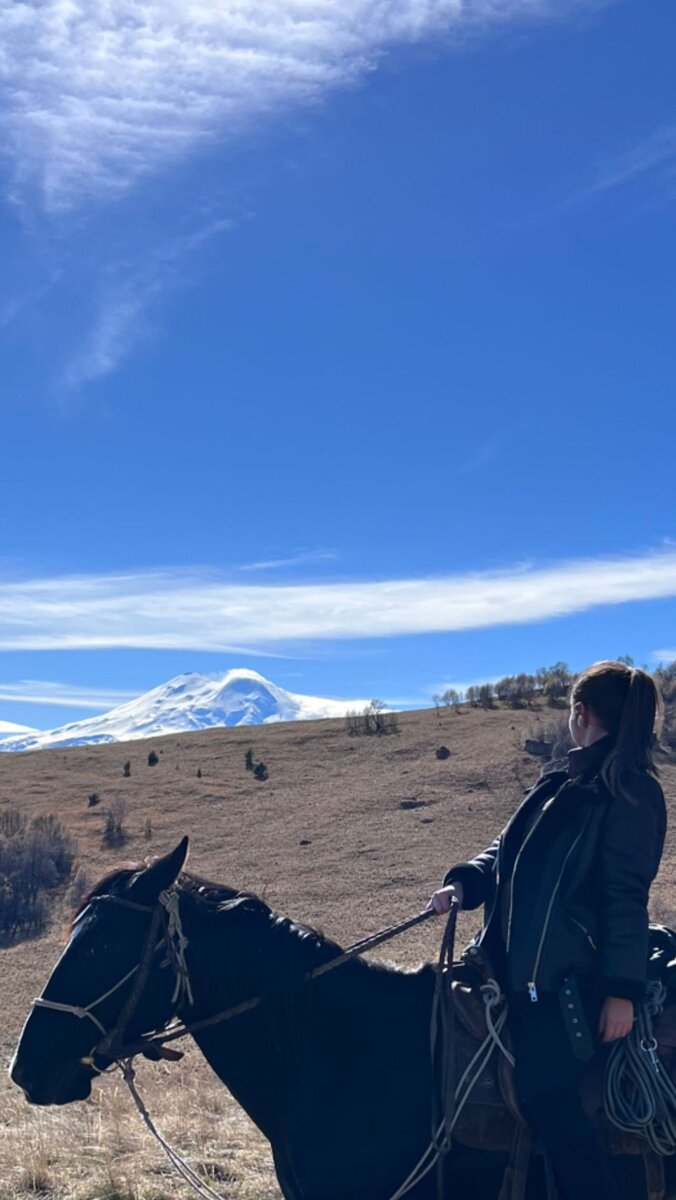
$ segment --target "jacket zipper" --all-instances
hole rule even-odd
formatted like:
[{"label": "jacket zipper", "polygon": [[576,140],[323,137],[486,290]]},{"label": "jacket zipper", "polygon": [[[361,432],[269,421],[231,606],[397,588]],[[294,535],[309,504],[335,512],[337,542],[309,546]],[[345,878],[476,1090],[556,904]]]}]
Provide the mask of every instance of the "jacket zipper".
[{"label": "jacket zipper", "polygon": [[569,860],[584,832],[583,828],[579,833],[570,847],[565,857],[555,884],[552,890],[537,950],[532,979],[527,985],[531,1002],[538,1002],[538,996],[536,982],[541,956],[554,902],[566,867]]},{"label": "jacket zipper", "polygon": [[592,936],[583,924],[574,917],[568,914],[569,918],[585,935],[591,947],[596,951],[598,948]]},{"label": "jacket zipper", "polygon": [[511,938],[513,901],[514,897],[514,881],[518,864],[521,856],[531,837],[534,833],[540,822],[544,814],[544,808],[543,808],[528,833],[515,859],[510,881],[510,901],[509,905],[506,944],[506,950],[509,951]]}]

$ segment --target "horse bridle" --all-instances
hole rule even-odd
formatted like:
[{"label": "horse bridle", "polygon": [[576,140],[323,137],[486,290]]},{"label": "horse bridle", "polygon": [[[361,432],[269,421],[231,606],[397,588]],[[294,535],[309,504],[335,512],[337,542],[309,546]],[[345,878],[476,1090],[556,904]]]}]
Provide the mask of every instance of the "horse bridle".
[{"label": "horse bridle", "polygon": [[[255,996],[190,1024],[180,1022],[165,1029],[140,1037],[134,1044],[124,1045],[123,1036],[142,995],[149,976],[154,953],[164,945],[167,950],[167,959],[160,966],[172,966],[176,980],[172,1003],[182,998],[192,1006],[193,996],[185,956],[188,940],[182,930],[179,908],[180,892],[175,888],[160,892],[156,905],[144,905],[113,894],[105,894],[92,898],[90,903],[109,902],[153,915],[139,963],[102,995],[85,1006],[53,1001],[40,997],[33,1001],[33,1007],[41,1007],[92,1021],[104,1036],[81,1061],[101,1074],[116,1062],[127,1060],[140,1053],[149,1058],[176,1060],[183,1056],[165,1044],[236,1017],[265,1003],[265,995]],[[308,982],[343,965],[347,961],[364,953],[436,915],[434,910],[430,908],[354,943],[336,957],[325,962],[303,975],[302,982]],[[136,980],[113,1028],[108,1032],[93,1011],[135,975]],[[94,1060],[97,1053],[110,1059],[107,1067],[99,1068]],[[164,915],[162,937],[153,945],[154,938]],[[455,928],[455,908],[452,923]]]},{"label": "horse bridle", "polygon": [[[85,1006],[55,1001],[40,997],[33,1000],[32,1007],[43,1008],[92,1021],[103,1036],[80,1061],[101,1075],[119,1059],[125,1031],[140,1001],[149,977],[154,956],[163,946],[167,949],[167,958],[162,966],[173,965],[176,975],[175,1001],[182,990],[186,990],[191,1003],[192,997],[184,956],[186,941],[177,918],[177,892],[161,892],[156,905],[145,905],[110,893],[91,898],[89,904],[105,902],[114,903],[134,910],[152,914],[139,961],[127,973],[105,992]],[[136,975],[134,984],[112,1028],[108,1031],[94,1011]],[[97,1055],[110,1060],[108,1066],[100,1068],[96,1062]],[[153,1052],[153,1057],[163,1057],[163,1047]],[[162,937],[157,937],[160,924],[163,924]],[[77,919],[84,917],[85,909]],[[167,1057],[175,1056],[167,1052]]]},{"label": "horse bridle", "polygon": [[[81,1061],[99,1074],[116,1067],[121,1068],[124,1080],[145,1123],[185,1181],[206,1200],[221,1200],[217,1193],[202,1181],[161,1135],[151,1118],[134,1083],[133,1056],[140,1053],[150,1058],[180,1059],[183,1055],[164,1044],[227,1020],[262,1004],[267,997],[257,996],[189,1025],[181,1022],[141,1038],[135,1044],[125,1045],[122,1038],[138,1005],[149,977],[154,955],[164,944],[168,956],[161,966],[173,966],[176,981],[172,1004],[183,995],[189,1004],[194,1003],[185,956],[187,941],[181,926],[178,890],[161,891],[155,906],[144,905],[110,894],[92,898],[91,902],[109,901],[152,915],[139,962],[105,993],[84,1007],[41,998],[34,999],[33,1005],[92,1021],[104,1036]],[[431,1142],[407,1178],[389,1200],[401,1200],[437,1163],[441,1164],[450,1148],[454,1119],[455,1097],[452,1054],[448,1057],[452,1036],[453,1006],[448,1004],[455,929],[458,907],[455,903],[451,908],[441,950],[434,996],[431,1036],[432,1061],[435,1059],[439,1033],[443,1027],[441,1104],[435,1106]],[[339,967],[349,960],[434,916],[436,912],[431,908],[357,942],[302,977],[307,982]],[[96,1008],[128,982],[136,974],[136,979],[112,1029],[108,1031],[92,1010]],[[492,1028],[487,1014],[490,1031],[487,1040],[501,1045],[498,1032]],[[96,1055],[109,1059],[106,1066],[98,1067]],[[442,1194],[444,1176],[439,1173],[438,1194]],[[163,922],[162,936],[156,941],[158,927]]]}]

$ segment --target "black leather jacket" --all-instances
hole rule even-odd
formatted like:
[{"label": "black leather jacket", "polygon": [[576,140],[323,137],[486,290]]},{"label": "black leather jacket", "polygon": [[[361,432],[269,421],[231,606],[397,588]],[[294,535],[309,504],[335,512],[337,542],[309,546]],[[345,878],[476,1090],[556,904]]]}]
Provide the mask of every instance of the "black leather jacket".
[{"label": "black leather jacket", "polygon": [[633,801],[610,794],[599,773],[613,740],[607,736],[586,749],[570,751],[568,769],[548,771],[529,792],[495,842],[473,860],[450,868],[443,883],[461,882],[464,890],[463,907],[471,910],[484,904],[484,924],[476,939],[491,957],[500,980],[509,993],[530,993],[533,1000],[541,992],[556,991],[570,970],[595,978],[603,994],[638,1000],[644,992],[648,951],[648,892],[660,864],[666,829],[666,810],[662,789],[653,775],[637,774],[631,786]]}]

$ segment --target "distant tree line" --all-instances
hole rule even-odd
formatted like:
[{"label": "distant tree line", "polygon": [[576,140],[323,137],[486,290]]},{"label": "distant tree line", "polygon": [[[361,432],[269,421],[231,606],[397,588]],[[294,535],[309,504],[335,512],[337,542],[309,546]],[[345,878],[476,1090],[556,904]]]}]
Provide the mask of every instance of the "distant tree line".
[{"label": "distant tree line", "polygon": [[345,719],[347,732],[352,736],[359,735],[382,735],[397,734],[399,730],[397,714],[393,712],[387,711],[385,704],[378,699],[374,699],[360,712],[348,712]]},{"label": "distant tree line", "polygon": [[37,932],[44,926],[47,913],[47,894],[69,879],[75,856],[75,842],[53,815],[28,818],[15,808],[11,807],[0,812],[0,938],[5,942]]},{"label": "distant tree line", "polygon": [[[496,681],[468,687],[465,692],[450,688],[433,696],[435,706],[439,709],[443,706],[461,711],[463,705],[476,708],[490,709],[496,707],[496,702],[513,709],[529,708],[537,702],[545,701],[548,706],[557,708],[565,705],[575,676],[566,663],[560,661],[548,666],[542,667],[533,673],[522,673],[506,676]],[[676,660],[666,664],[661,664],[651,672],[662,692],[665,703],[665,717],[663,742],[671,748],[676,750]],[[629,655],[622,655],[617,660],[632,668],[635,664]]]}]

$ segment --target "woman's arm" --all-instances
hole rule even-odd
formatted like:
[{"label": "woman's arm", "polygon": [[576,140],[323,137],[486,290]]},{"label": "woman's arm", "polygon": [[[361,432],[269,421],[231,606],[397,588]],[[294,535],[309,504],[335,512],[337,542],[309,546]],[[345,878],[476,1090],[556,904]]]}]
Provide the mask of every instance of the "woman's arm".
[{"label": "woman's arm", "polygon": [[494,884],[494,871],[500,837],[498,836],[489,847],[471,861],[457,864],[448,871],[444,879],[444,889],[453,884],[462,884],[462,906],[466,909],[475,909],[486,902],[490,898]]}]

